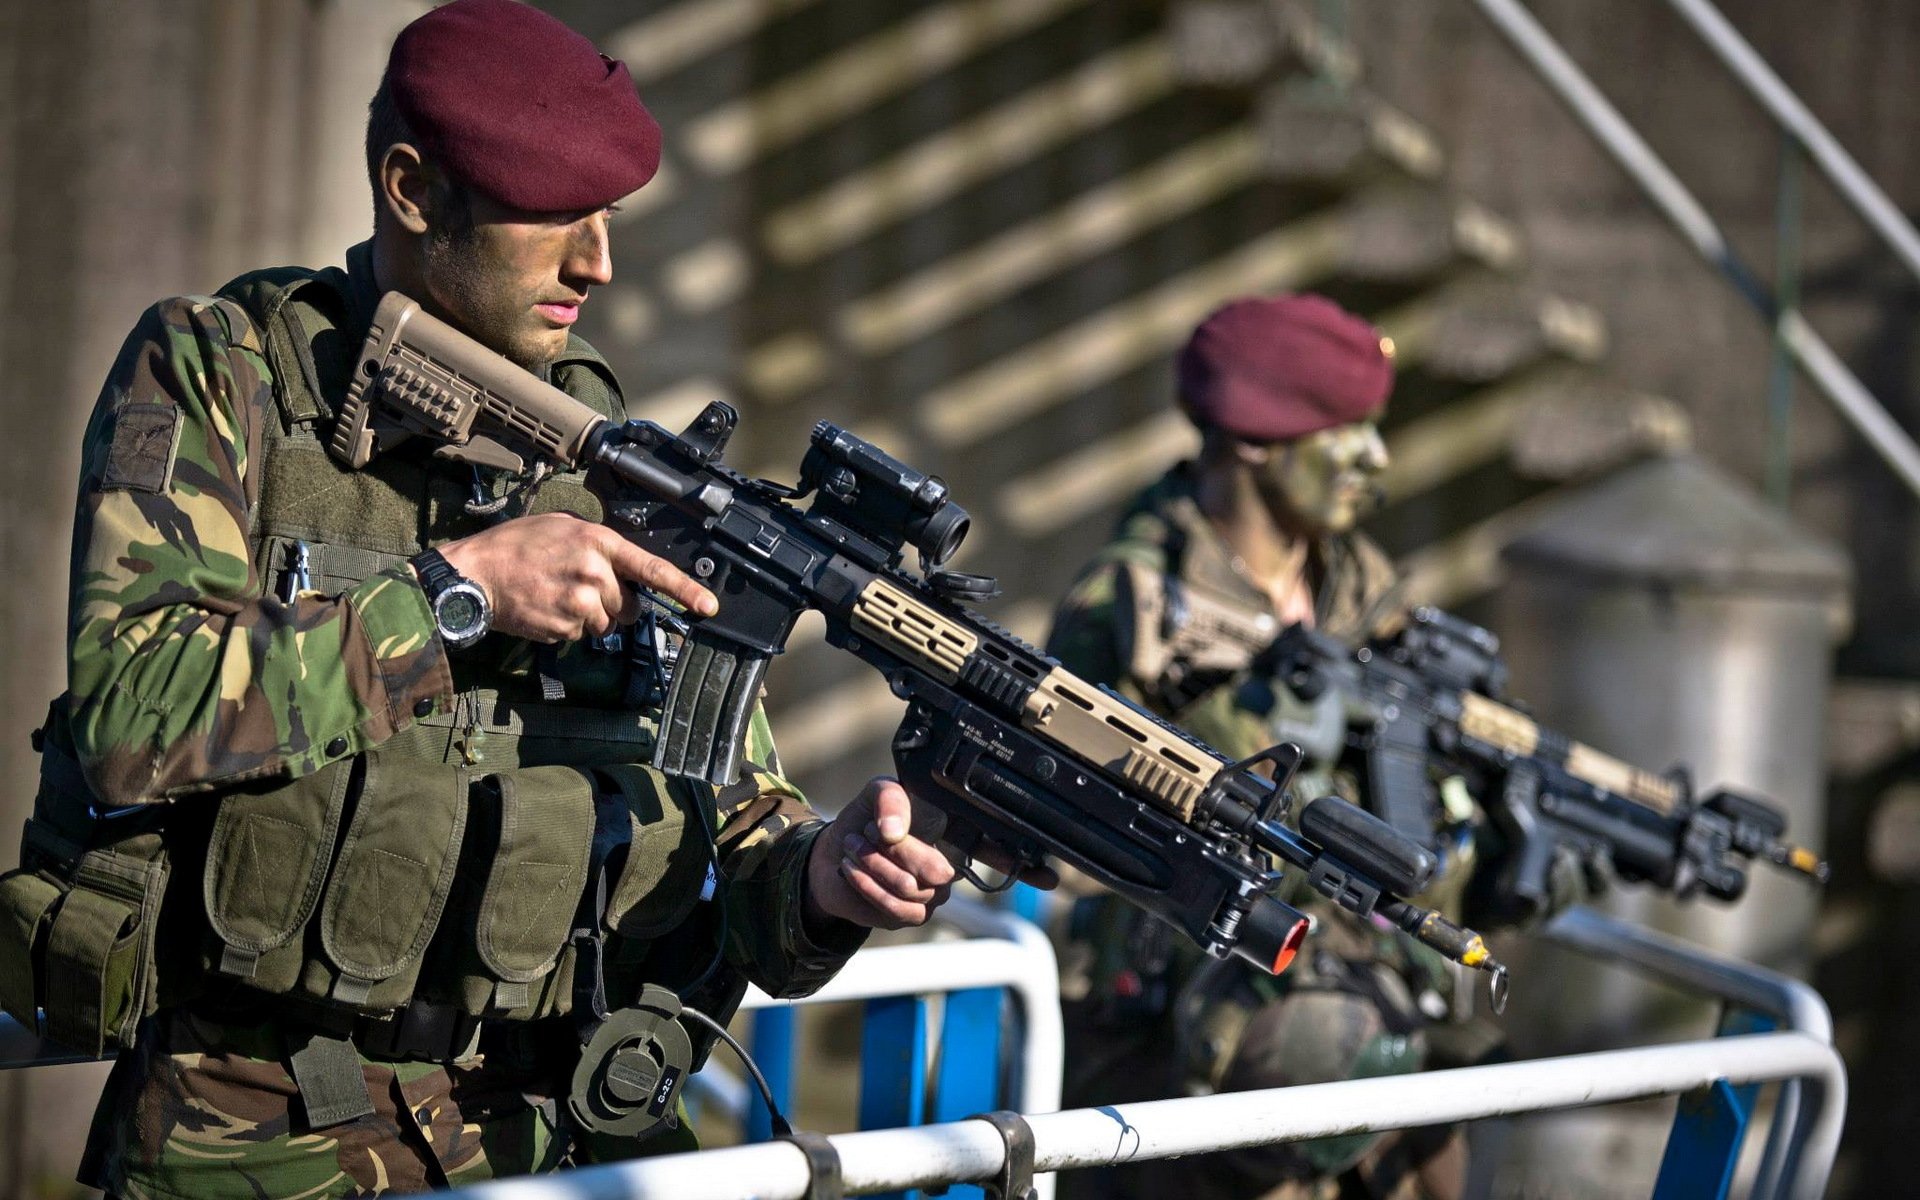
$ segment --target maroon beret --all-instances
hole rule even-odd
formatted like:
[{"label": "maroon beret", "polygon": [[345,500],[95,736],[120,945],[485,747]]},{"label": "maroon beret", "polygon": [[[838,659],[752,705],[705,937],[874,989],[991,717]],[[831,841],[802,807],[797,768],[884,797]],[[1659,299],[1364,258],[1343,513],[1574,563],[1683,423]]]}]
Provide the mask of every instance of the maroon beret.
[{"label": "maroon beret", "polygon": [[1392,386],[1393,369],[1381,335],[1371,324],[1323,297],[1305,294],[1235,300],[1218,309],[1199,325],[1179,356],[1177,371],[1181,404],[1198,425],[1217,427],[1243,439],[1259,442],[1283,441],[1376,415],[1384,405]]},{"label": "maroon beret", "polygon": [[660,127],[642,104],[625,65],[600,54],[589,40],[545,13],[515,0],[454,0],[412,21],[395,40],[386,73],[392,95],[424,155],[488,196],[511,207],[538,212],[570,212],[604,207],[638,188],[657,172],[661,150]]}]

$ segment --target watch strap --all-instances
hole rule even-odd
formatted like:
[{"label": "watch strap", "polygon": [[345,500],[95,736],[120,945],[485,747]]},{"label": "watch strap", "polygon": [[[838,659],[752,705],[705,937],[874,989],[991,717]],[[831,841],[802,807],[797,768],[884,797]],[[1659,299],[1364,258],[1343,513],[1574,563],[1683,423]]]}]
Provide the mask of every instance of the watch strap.
[{"label": "watch strap", "polygon": [[464,579],[437,549],[429,549],[413,557],[410,561],[430,601],[443,590]]}]

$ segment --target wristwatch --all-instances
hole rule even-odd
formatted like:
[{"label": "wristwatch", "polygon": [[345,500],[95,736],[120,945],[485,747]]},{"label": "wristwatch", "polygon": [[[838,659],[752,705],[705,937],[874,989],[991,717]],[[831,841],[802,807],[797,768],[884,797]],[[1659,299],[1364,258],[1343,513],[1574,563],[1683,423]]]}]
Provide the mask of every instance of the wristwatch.
[{"label": "wristwatch", "polygon": [[488,631],[493,613],[483,588],[459,574],[438,550],[429,549],[410,560],[430,603],[438,634],[449,649],[463,649],[479,641]]}]

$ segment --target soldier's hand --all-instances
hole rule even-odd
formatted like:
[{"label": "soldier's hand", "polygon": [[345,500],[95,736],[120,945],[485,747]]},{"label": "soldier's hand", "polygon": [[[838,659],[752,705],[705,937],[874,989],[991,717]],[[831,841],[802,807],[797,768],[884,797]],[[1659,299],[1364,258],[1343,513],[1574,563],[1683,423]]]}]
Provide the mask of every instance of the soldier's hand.
[{"label": "soldier's hand", "polygon": [[923,924],[948,896],[956,870],[940,851],[913,831],[914,807],[904,789],[893,779],[882,777],[871,780],[814,841],[808,865],[808,905],[811,912],[842,918],[865,927],[895,929]]},{"label": "soldier's hand", "polygon": [[[946,829],[945,814],[930,805],[916,805],[897,781],[882,776],[871,781],[814,842],[808,866],[809,912],[838,916],[867,927],[894,929],[923,924],[947,897],[958,871],[938,844]],[[1020,881],[1046,890],[1058,886],[1058,874],[1045,865],[1020,867],[1004,849],[983,841],[973,848],[972,856],[1004,874],[1017,869]]]},{"label": "soldier's hand", "polygon": [[709,616],[718,610],[714,595],[670,563],[635,546],[609,528],[568,513],[549,513],[511,519],[480,533],[442,545],[440,551],[453,568],[483,588],[493,609],[493,629],[544,644],[603,634],[638,617],[639,598],[628,584],[637,584],[676,601],[698,615]]}]

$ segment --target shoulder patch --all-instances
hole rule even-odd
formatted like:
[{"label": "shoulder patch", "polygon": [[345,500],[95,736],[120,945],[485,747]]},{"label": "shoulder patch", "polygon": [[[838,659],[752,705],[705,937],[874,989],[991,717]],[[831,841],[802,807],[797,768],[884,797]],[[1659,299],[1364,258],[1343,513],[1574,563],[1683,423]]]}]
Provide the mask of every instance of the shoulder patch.
[{"label": "shoulder patch", "polygon": [[101,484],[102,491],[120,490],[162,493],[169,485],[179,438],[179,409],[169,402],[140,401],[121,406],[114,414],[114,430]]}]

